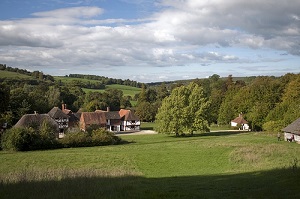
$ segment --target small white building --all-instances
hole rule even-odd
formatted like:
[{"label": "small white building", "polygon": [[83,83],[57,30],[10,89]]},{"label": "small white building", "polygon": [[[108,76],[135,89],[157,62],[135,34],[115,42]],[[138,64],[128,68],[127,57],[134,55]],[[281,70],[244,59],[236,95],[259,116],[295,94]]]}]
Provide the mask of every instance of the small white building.
[{"label": "small white building", "polygon": [[231,126],[234,127],[239,127],[239,130],[250,130],[249,127],[248,122],[244,119],[242,114],[241,115],[240,113],[238,117],[231,121]]},{"label": "small white building", "polygon": [[286,127],[281,130],[284,131],[284,140],[287,141],[293,141],[300,142],[300,118],[299,118]]}]

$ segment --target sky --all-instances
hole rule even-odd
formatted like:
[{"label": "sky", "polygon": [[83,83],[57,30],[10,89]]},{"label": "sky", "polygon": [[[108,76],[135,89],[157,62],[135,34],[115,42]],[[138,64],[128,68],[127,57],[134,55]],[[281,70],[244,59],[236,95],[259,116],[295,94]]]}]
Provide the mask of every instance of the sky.
[{"label": "sky", "polygon": [[289,73],[300,73],[300,0],[275,1],[271,0],[135,0],[0,0],[0,63],[12,67],[16,67],[33,71],[37,70],[55,76],[62,76],[72,74],[86,74],[133,80],[146,83],[210,77],[214,73],[224,77],[231,75],[235,77],[268,75],[279,76]]}]

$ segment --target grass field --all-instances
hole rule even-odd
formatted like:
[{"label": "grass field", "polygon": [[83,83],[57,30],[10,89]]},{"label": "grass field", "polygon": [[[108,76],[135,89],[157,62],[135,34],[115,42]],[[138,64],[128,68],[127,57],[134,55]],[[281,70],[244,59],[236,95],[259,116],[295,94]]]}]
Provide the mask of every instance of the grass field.
[{"label": "grass field", "polygon": [[84,148],[76,148],[45,151],[23,152],[0,152],[0,198],[146,198],[300,198],[299,186],[300,172],[298,160],[300,160],[300,145],[283,141],[278,142],[276,136],[260,133],[216,132],[212,133],[198,134],[192,137],[176,137],[164,135],[129,135],[121,137],[129,144],[111,146]]},{"label": "grass field", "polygon": [[[112,85],[108,85],[107,84],[106,89],[112,88],[113,89],[117,89],[123,91],[123,95],[125,96],[129,96],[134,97],[134,95],[139,93],[142,90],[139,88],[123,85],[114,84]],[[83,88],[84,92],[96,92],[96,91],[100,92],[104,92],[106,90],[104,89],[89,89]]]},{"label": "grass field", "polygon": [[36,79],[30,76],[14,72],[2,70],[0,70],[0,78],[4,78],[13,79],[17,78],[22,79]]}]

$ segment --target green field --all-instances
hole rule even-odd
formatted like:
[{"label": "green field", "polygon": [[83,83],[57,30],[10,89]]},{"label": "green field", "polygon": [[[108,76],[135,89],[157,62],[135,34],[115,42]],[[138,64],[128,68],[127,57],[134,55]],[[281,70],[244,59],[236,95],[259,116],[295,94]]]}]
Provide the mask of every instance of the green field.
[{"label": "green field", "polygon": [[111,146],[84,148],[74,148],[44,151],[22,152],[0,152],[0,198],[296,198],[300,197],[299,187],[300,171],[299,165],[300,155],[300,145],[282,141],[278,143],[276,136],[259,133],[243,133],[220,132],[214,133],[197,134],[193,137],[176,137],[164,135],[123,135],[122,139],[127,140],[129,144]]},{"label": "green field", "polygon": [[25,80],[31,79],[35,79],[34,77],[23,74],[18,73],[9,71],[1,70],[0,71],[0,78],[15,79],[27,79]]},{"label": "green field", "polygon": [[[113,89],[117,89],[123,91],[123,95],[125,96],[129,96],[134,97],[134,95],[139,93],[142,90],[139,88],[123,85],[114,84],[112,85],[106,85],[106,89],[110,89],[109,88]],[[96,92],[96,91],[100,92],[104,92],[106,90],[104,89],[89,89],[83,88],[83,91],[87,93],[88,92]]]}]

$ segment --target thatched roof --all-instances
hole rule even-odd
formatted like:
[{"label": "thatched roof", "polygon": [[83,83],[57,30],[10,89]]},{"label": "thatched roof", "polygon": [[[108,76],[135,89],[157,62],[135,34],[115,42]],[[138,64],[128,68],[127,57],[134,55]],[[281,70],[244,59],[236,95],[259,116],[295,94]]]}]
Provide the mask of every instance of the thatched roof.
[{"label": "thatched roof", "polygon": [[282,129],[282,131],[294,134],[300,135],[300,118],[299,118],[286,127]]},{"label": "thatched roof", "polygon": [[53,118],[69,118],[69,116],[63,112],[60,108],[56,107],[53,107],[48,113],[49,116]]},{"label": "thatched roof", "polygon": [[134,114],[131,110],[121,109],[119,112],[121,118],[126,121],[140,120],[140,118]]},{"label": "thatched roof", "polygon": [[58,125],[55,120],[51,118],[48,114],[25,114],[27,115],[23,115],[21,119],[16,123],[14,127],[18,127],[16,128],[23,127],[30,127],[32,125],[38,125],[42,124],[43,121],[47,121],[50,124],[56,127],[58,132],[58,129],[59,131]]}]

